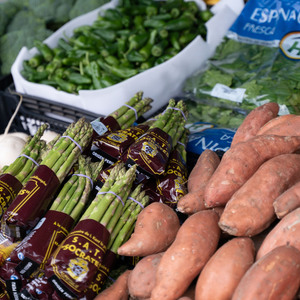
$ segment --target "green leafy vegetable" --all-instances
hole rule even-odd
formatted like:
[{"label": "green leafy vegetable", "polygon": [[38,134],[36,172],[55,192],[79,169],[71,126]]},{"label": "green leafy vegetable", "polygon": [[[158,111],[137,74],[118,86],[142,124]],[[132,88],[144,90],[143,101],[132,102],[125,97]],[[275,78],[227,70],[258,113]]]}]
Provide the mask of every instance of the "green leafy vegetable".
[{"label": "green leafy vegetable", "polygon": [[[199,71],[185,81],[184,88],[184,92],[196,101],[214,106],[230,106],[249,110],[266,102],[275,102],[281,105],[286,105],[290,113],[300,114],[300,99],[299,95],[300,77],[300,61],[290,60],[283,56],[279,48],[269,47],[253,44],[244,43],[226,38],[223,42],[218,46],[213,57],[207,63],[205,69]],[[226,98],[212,96],[212,90],[217,83],[225,85],[233,91],[238,88],[244,88],[245,92],[241,103],[232,101]],[[217,120],[220,121],[219,115]]]}]

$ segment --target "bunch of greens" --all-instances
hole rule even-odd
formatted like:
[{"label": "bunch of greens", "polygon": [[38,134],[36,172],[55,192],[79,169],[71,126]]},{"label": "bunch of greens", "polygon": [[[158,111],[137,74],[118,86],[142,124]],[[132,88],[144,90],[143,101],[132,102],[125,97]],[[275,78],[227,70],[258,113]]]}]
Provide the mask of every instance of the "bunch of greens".
[{"label": "bunch of greens", "polygon": [[192,124],[200,121],[214,124],[224,128],[237,128],[240,126],[248,112],[248,110],[236,110],[233,108],[223,106],[219,106],[211,105],[189,99],[186,99],[185,102],[189,113],[187,121],[188,124]]},{"label": "bunch of greens", "polygon": [[[214,106],[232,107],[248,110],[252,109],[266,102],[275,102],[281,105],[286,105],[290,113],[300,114],[300,62],[287,59],[282,54],[278,48],[273,48],[260,45],[244,43],[230,39],[225,38],[223,42],[218,46],[214,55],[207,63],[206,67],[187,79],[184,86],[184,92],[193,100]],[[210,94],[217,83],[222,84],[232,89],[241,88],[246,89],[242,102],[240,103],[221,98],[214,97]]]}]

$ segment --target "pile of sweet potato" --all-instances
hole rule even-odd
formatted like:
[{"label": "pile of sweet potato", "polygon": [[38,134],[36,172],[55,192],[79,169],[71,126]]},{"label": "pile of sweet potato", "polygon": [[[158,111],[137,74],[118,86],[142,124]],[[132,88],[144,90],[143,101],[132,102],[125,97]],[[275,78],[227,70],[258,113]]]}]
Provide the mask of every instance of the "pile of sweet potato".
[{"label": "pile of sweet potato", "polygon": [[96,299],[169,300],[221,300],[299,299],[300,279],[300,115],[286,115],[278,116],[279,106],[275,103],[267,103],[251,111],[237,130],[229,150],[225,152],[221,160],[212,150],[206,149],[200,156],[189,176],[187,185],[188,193],[178,200],[177,211],[185,215],[186,219],[182,223],[174,210],[162,203],[151,203],[140,213],[132,236],[119,250],[120,255],[140,257],[138,263],[115,282],[113,286],[99,294]]}]

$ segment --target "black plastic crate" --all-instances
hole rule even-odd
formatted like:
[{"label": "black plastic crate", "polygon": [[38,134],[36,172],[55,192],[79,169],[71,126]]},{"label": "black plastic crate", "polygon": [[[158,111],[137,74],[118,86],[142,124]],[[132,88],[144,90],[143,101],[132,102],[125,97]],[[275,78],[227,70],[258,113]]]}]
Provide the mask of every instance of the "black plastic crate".
[{"label": "black plastic crate", "polygon": [[92,121],[100,116],[88,111],[65,105],[49,100],[22,94],[16,93],[12,86],[3,91],[0,90],[0,133],[3,133],[9,121],[16,110],[19,103],[22,100],[21,104],[15,117],[10,127],[9,132],[24,132],[33,135],[41,124],[45,123],[49,123],[49,130],[59,133],[63,133],[70,123],[74,122],[83,117],[85,117],[87,121]]},{"label": "black plastic crate", "polygon": [[10,74],[6,75],[2,75],[2,77],[0,74],[0,90],[3,91],[10,85],[12,84],[13,80],[12,75]]}]

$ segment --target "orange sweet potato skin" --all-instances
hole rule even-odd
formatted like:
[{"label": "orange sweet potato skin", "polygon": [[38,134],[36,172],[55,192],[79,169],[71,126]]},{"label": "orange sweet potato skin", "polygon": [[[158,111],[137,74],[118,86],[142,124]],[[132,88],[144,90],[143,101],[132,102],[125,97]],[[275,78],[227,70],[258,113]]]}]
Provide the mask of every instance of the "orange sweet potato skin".
[{"label": "orange sweet potato skin", "polygon": [[231,235],[238,236],[252,236],[261,232],[269,226],[276,218],[273,206],[274,200],[282,193],[300,179],[300,154],[282,154],[271,159],[262,164],[261,166],[253,175],[231,198],[226,205],[224,210],[220,218],[219,225],[221,229]]},{"label": "orange sweet potato skin", "polygon": [[153,289],[155,282],[155,276],[157,269],[159,263],[164,252],[160,252],[160,253],[149,255],[143,258],[136,264],[128,278],[128,285],[129,295],[134,299],[146,299],[150,298],[152,289]]},{"label": "orange sweet potato skin", "polygon": [[279,104],[272,102],[270,102],[257,107],[250,112],[245,118],[241,125],[237,129],[232,141],[231,146],[235,145],[236,143],[245,141],[252,137],[256,135],[261,127],[269,121],[277,116],[279,111]]},{"label": "orange sweet potato skin", "polygon": [[300,181],[294,185],[292,186],[277,198],[275,200],[273,204],[276,216],[280,219],[282,218],[289,213],[300,206]]},{"label": "orange sweet potato skin", "polygon": [[125,272],[121,274],[113,284],[104,290],[93,299],[96,300],[105,300],[109,299],[114,300],[128,300],[129,295],[127,281],[128,283],[128,278],[131,272],[131,270],[126,270]]},{"label": "orange sweet potato skin", "polygon": [[296,248],[300,251],[300,208],[298,208],[291,212],[281,219],[270,231],[266,236],[263,241],[257,252],[256,259],[257,260],[275,248],[279,246],[286,245],[290,245]]},{"label": "orange sweet potato skin", "polygon": [[287,114],[289,115],[285,115],[279,116],[271,120],[262,127],[257,133],[257,135],[267,135],[271,134],[283,136],[299,136],[300,134],[299,130],[300,124],[300,117],[299,115]]},{"label": "orange sweet potato skin", "polygon": [[220,229],[217,224],[219,217],[213,210],[203,210],[205,211],[200,211],[188,217],[181,226],[174,241],[165,252],[159,264],[156,275],[156,283],[151,294],[151,300],[172,300],[177,299],[183,295],[193,281],[199,274],[201,270],[217,248],[220,236]]},{"label": "orange sweet potato skin", "polygon": [[189,176],[187,184],[188,189],[188,193],[179,199],[177,206],[178,211],[184,213],[188,214],[192,214],[196,212],[201,210],[206,209],[203,199],[205,186],[212,175],[216,169],[220,162],[219,156],[213,151],[209,149],[205,149],[200,155]]},{"label": "orange sweet potato skin", "polygon": [[156,253],[165,251],[174,240],[177,233],[180,227],[180,221],[175,211],[166,204],[158,202],[153,202],[144,208],[139,214],[135,226],[134,231],[130,238],[122,245],[118,249],[118,254],[126,256],[138,256],[142,257]]},{"label": "orange sweet potato skin", "polygon": [[244,142],[238,143],[232,147],[223,155],[222,160],[207,184],[205,189],[204,198],[205,205],[208,207],[212,207],[225,205],[236,191],[254,174],[261,164],[273,157],[277,156],[281,154],[292,153],[300,148],[300,136],[295,136],[287,137],[272,135],[262,135],[260,136],[256,136]]},{"label": "orange sweet potato skin", "polygon": [[262,257],[251,266],[242,278],[233,295],[232,300],[262,300],[266,299],[271,300],[292,300],[296,294],[300,284],[300,251],[292,246],[279,246],[264,256]]},{"label": "orange sweet potato skin", "polygon": [[248,237],[238,237],[230,240],[224,244],[217,250],[204,267],[199,276],[197,281],[195,293],[195,300],[230,300],[234,291],[242,277],[254,262],[255,250],[253,241]]}]

